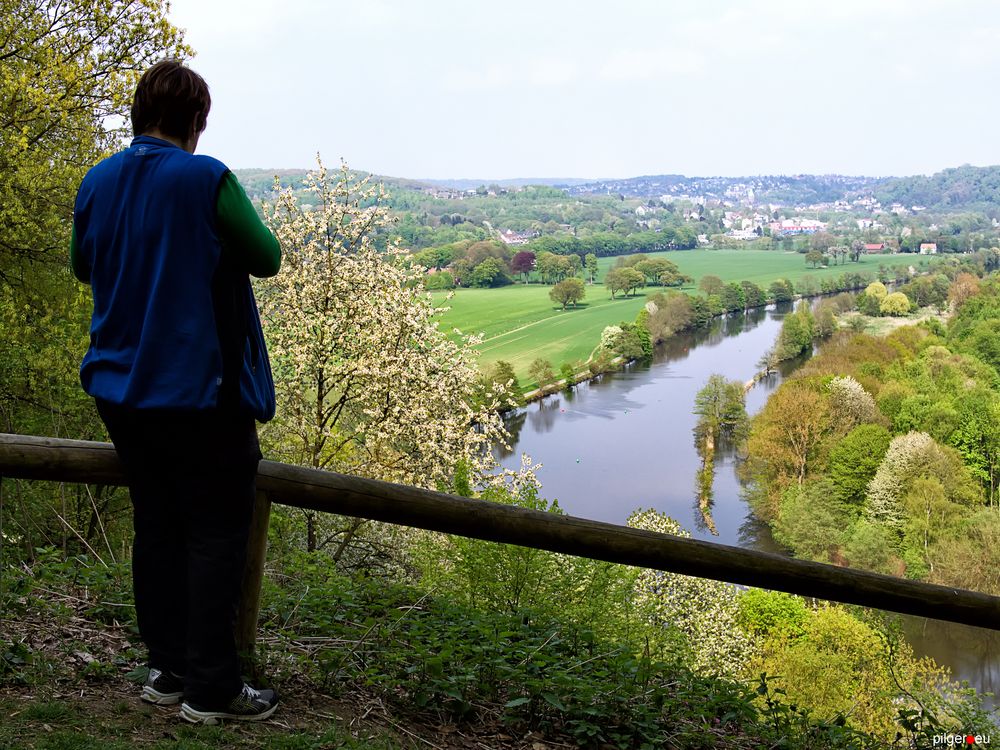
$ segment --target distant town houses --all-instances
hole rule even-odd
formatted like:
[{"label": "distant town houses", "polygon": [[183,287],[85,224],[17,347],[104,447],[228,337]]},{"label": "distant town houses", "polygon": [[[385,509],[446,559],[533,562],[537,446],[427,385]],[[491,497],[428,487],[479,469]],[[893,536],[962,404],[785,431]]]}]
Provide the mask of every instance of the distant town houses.
[{"label": "distant town houses", "polygon": [[[768,236],[790,243],[792,237],[799,236],[799,248],[816,232],[831,232],[838,237],[849,237],[863,253],[874,254],[896,251],[898,239],[906,250],[926,254],[948,253],[951,245],[932,242],[918,243],[920,238],[937,237],[943,230],[935,223],[928,223],[915,216],[926,208],[911,201],[898,201],[882,205],[864,179],[799,176],[740,179],[714,178],[685,178],[668,175],[659,177],[604,181],[582,185],[556,185],[571,196],[604,193],[614,198],[618,218],[625,218],[631,231],[658,232],[666,224],[686,220],[698,236],[698,246],[710,246],[715,238],[752,242]],[[438,185],[424,190],[435,197],[457,200],[522,191],[525,187],[485,184],[469,189]],[[571,224],[548,221],[539,232],[487,227],[506,246],[523,246],[542,233],[576,231]],[[799,198],[776,202],[772,196],[777,191]],[[834,199],[829,187],[840,189],[842,197]],[[1000,228],[1000,222],[993,218],[993,228]],[[892,237],[887,243],[871,240]]]},{"label": "distant town houses", "polygon": [[731,186],[724,190],[724,196],[738,202],[754,205],[755,200],[755,192],[752,186],[740,183]]},{"label": "distant town houses", "polygon": [[448,188],[432,187],[425,189],[425,192],[432,197],[437,199],[452,200],[463,200],[465,197],[465,191]]},{"label": "distant town houses", "polygon": [[723,214],[722,222],[723,228],[727,229],[726,236],[734,239],[753,240],[763,235],[765,227],[769,225],[769,217],[759,213],[747,216],[737,212],[728,211]]},{"label": "distant town houses", "polygon": [[432,185],[421,188],[422,192],[434,198],[446,200],[462,200],[475,197],[492,197],[525,191],[525,186],[519,185],[504,187],[493,185],[462,189],[445,186]]},{"label": "distant town houses", "polygon": [[853,205],[856,209],[869,211],[873,213],[877,212],[881,212],[881,206],[880,202],[870,195],[857,198],[853,201]]},{"label": "distant town houses", "polygon": [[769,226],[771,230],[772,236],[784,236],[804,234],[813,234],[819,231],[825,230],[827,226],[825,222],[809,219],[794,218],[771,222]]},{"label": "distant town houses", "polygon": [[518,232],[508,229],[499,230],[500,239],[506,244],[510,246],[516,246],[525,244],[535,237],[539,236],[539,233],[535,231],[528,231]]}]

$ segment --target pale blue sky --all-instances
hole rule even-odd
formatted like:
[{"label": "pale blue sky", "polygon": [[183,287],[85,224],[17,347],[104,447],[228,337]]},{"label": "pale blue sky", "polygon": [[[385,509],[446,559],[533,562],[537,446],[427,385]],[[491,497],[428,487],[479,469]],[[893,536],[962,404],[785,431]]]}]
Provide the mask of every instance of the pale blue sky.
[{"label": "pale blue sky", "polygon": [[191,63],[212,86],[213,108],[199,151],[219,157],[232,167],[307,167],[319,150],[330,165],[344,157],[352,167],[392,176],[446,178],[621,177],[645,174],[728,175],[789,173],[926,174],[949,166],[1000,164],[1000,4],[992,0],[769,0],[680,2],[644,0],[507,0],[489,3],[472,0],[173,0],[172,18],[198,53]]}]

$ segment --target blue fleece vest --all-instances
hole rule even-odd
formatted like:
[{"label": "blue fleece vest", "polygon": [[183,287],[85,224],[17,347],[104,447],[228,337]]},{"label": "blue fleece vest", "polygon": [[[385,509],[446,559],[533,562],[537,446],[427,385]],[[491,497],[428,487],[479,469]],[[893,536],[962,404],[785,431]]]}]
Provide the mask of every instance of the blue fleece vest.
[{"label": "blue fleece vest", "polygon": [[[94,306],[89,347],[80,369],[84,391],[97,398],[140,409],[206,410],[225,406],[253,414],[259,421],[268,421],[275,412],[274,388],[259,318],[248,275],[228,269],[216,228],[216,196],[227,166],[214,158],[190,154],[168,142],[141,135],[125,150],[99,163],[86,174],[77,195],[74,216],[78,252],[90,267]],[[243,319],[224,323],[216,317],[228,307],[237,311],[227,316]]]}]

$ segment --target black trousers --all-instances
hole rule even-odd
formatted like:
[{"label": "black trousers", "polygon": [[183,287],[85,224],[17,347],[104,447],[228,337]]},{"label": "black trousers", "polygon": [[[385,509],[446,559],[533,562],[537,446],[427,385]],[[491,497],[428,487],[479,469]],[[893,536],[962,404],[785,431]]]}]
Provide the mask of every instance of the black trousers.
[{"label": "black trousers", "polygon": [[243,688],[233,632],[255,493],[255,476],[261,455],[253,417],[212,411],[137,410],[97,400],[97,407],[127,473],[134,512],[133,581],[139,632],[149,651],[149,666],[183,676],[185,699],[207,708],[222,707]]}]

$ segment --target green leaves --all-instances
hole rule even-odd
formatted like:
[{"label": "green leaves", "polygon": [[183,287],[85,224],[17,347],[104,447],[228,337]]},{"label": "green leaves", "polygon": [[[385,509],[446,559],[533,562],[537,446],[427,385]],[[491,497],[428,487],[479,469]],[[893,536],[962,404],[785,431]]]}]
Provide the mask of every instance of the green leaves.
[{"label": "green leaves", "polygon": [[[536,609],[522,608],[507,612],[491,608],[478,609],[380,580],[342,577],[304,556],[283,571],[284,586],[268,589],[263,612],[271,637],[286,632],[290,641],[309,643],[320,639],[332,645],[311,656],[303,653],[301,667],[321,677],[329,689],[361,682],[396,704],[468,721],[494,714],[513,730],[541,732],[554,737],[566,737],[588,748],[603,742],[616,748],[663,747],[683,727],[694,738],[708,725],[728,733],[755,732],[756,713],[745,690],[729,682],[696,676],[675,662],[636,656],[630,646],[551,614],[551,601]],[[700,747],[686,740],[684,747]]]},{"label": "green leaves", "polygon": [[[746,429],[748,420],[745,408],[745,393],[743,384],[738,381],[728,381],[721,375],[713,374],[695,397],[694,413],[700,418],[694,432],[700,443],[709,435],[715,440],[724,437],[732,439],[742,437]],[[699,451],[704,447],[698,444]]]}]

